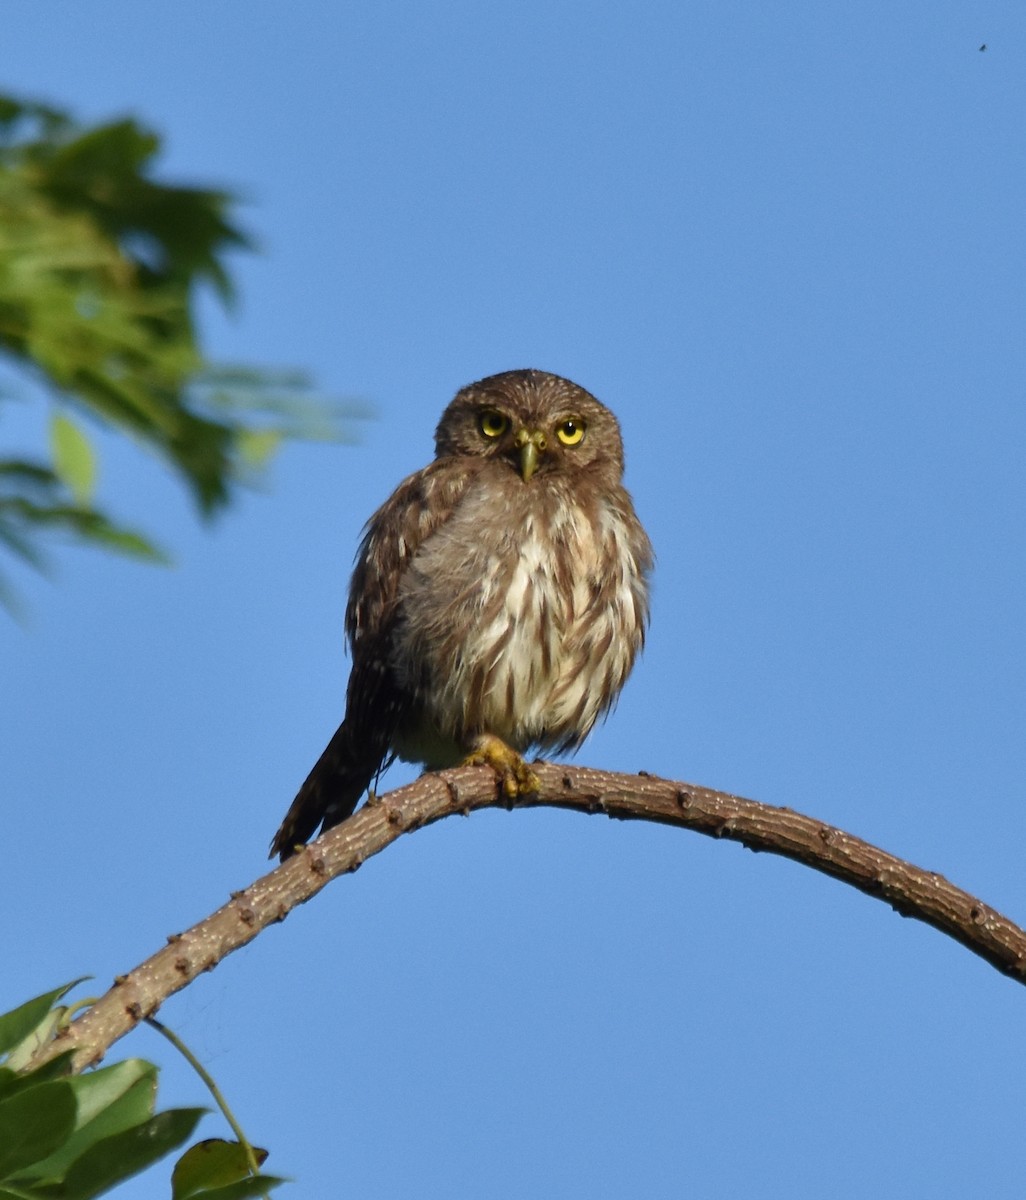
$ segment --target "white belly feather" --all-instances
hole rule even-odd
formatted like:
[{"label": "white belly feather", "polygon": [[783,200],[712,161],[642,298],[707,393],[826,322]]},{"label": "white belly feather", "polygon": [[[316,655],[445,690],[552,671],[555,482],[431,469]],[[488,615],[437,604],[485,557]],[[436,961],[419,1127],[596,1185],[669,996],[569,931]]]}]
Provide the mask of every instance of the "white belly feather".
[{"label": "white belly feather", "polygon": [[401,591],[402,616],[393,645],[393,668],[420,699],[419,717],[400,733],[395,748],[401,757],[435,766],[451,764],[461,758],[467,738],[481,732],[494,733],[516,749],[569,747],[578,744],[617,696],[643,640],[646,605],[645,582],[629,546],[627,526],[619,512],[607,505],[588,514],[565,494],[558,504],[542,504],[540,490],[517,489],[502,531],[494,531],[495,499],[468,495],[450,520],[418,549],[404,576]]}]

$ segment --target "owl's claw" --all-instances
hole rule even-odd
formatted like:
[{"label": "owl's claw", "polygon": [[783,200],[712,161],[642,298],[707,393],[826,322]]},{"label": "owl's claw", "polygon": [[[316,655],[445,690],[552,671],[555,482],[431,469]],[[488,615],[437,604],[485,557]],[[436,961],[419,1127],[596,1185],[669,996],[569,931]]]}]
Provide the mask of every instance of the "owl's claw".
[{"label": "owl's claw", "polygon": [[461,765],[486,765],[491,767],[497,775],[504,796],[511,801],[524,794],[535,793],[540,790],[540,780],[520,755],[497,736],[490,734],[483,734],[475,738],[472,749]]}]

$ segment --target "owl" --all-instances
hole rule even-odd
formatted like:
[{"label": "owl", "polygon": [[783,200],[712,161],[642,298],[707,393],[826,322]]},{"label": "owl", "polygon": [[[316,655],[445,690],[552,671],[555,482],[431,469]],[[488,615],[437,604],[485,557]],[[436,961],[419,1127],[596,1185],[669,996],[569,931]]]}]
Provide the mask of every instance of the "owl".
[{"label": "owl", "polygon": [[614,414],[587,391],[564,378],[536,370],[515,370],[487,377],[462,389],[446,408],[436,429],[434,461],[405,480],[368,521],[352,575],[345,625],[352,661],[344,720],[306,779],[272,842],[271,853],[285,859],[318,830],[332,827],[352,814],[371,781],[394,756],[433,769],[464,763],[488,763],[496,769],[507,797],[537,789],[537,780],[521,756],[529,750],[560,752],[576,748],[615,701],[643,644],[648,618],[652,547],[622,483],[624,460],[620,430]]}]

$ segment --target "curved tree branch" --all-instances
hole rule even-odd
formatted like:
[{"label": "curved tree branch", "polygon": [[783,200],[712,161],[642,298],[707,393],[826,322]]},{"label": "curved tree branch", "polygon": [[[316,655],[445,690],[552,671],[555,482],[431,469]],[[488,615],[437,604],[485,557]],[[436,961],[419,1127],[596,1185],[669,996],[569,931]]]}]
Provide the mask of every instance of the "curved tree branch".
[{"label": "curved tree branch", "polygon": [[433,773],[375,800],[248,888],[233,894],[228,903],[184,933],[170,936],[167,945],[126,975],[37,1055],[34,1065],[72,1049],[75,1070],[97,1063],[115,1041],[157,1010],[167,998],[320,891],[331,878],[351,872],[403,834],[448,816],[490,807],[558,807],[616,818],[649,820],[739,842],[753,850],[778,854],[823,872],[890,904],[899,914],[923,920],[964,945],[1000,971],[1022,983],[1026,982],[1026,931],[936,873],[925,871],[842,831],[795,812],[693,785],[653,778],[541,763],[532,765],[541,783],[540,791],[511,802],[500,796],[495,775],[489,768],[471,767]]}]

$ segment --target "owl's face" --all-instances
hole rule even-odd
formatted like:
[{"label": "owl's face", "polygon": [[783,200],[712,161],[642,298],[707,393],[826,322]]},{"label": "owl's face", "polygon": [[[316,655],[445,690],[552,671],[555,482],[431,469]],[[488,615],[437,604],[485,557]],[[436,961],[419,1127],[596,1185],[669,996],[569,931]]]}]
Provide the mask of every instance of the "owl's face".
[{"label": "owl's face", "polygon": [[612,413],[593,396],[567,379],[536,370],[518,370],[491,376],[462,389],[444,411],[436,432],[436,456],[482,456],[515,470],[526,483],[554,473],[594,472],[600,467],[618,482],[623,471],[623,449],[618,423]]}]

